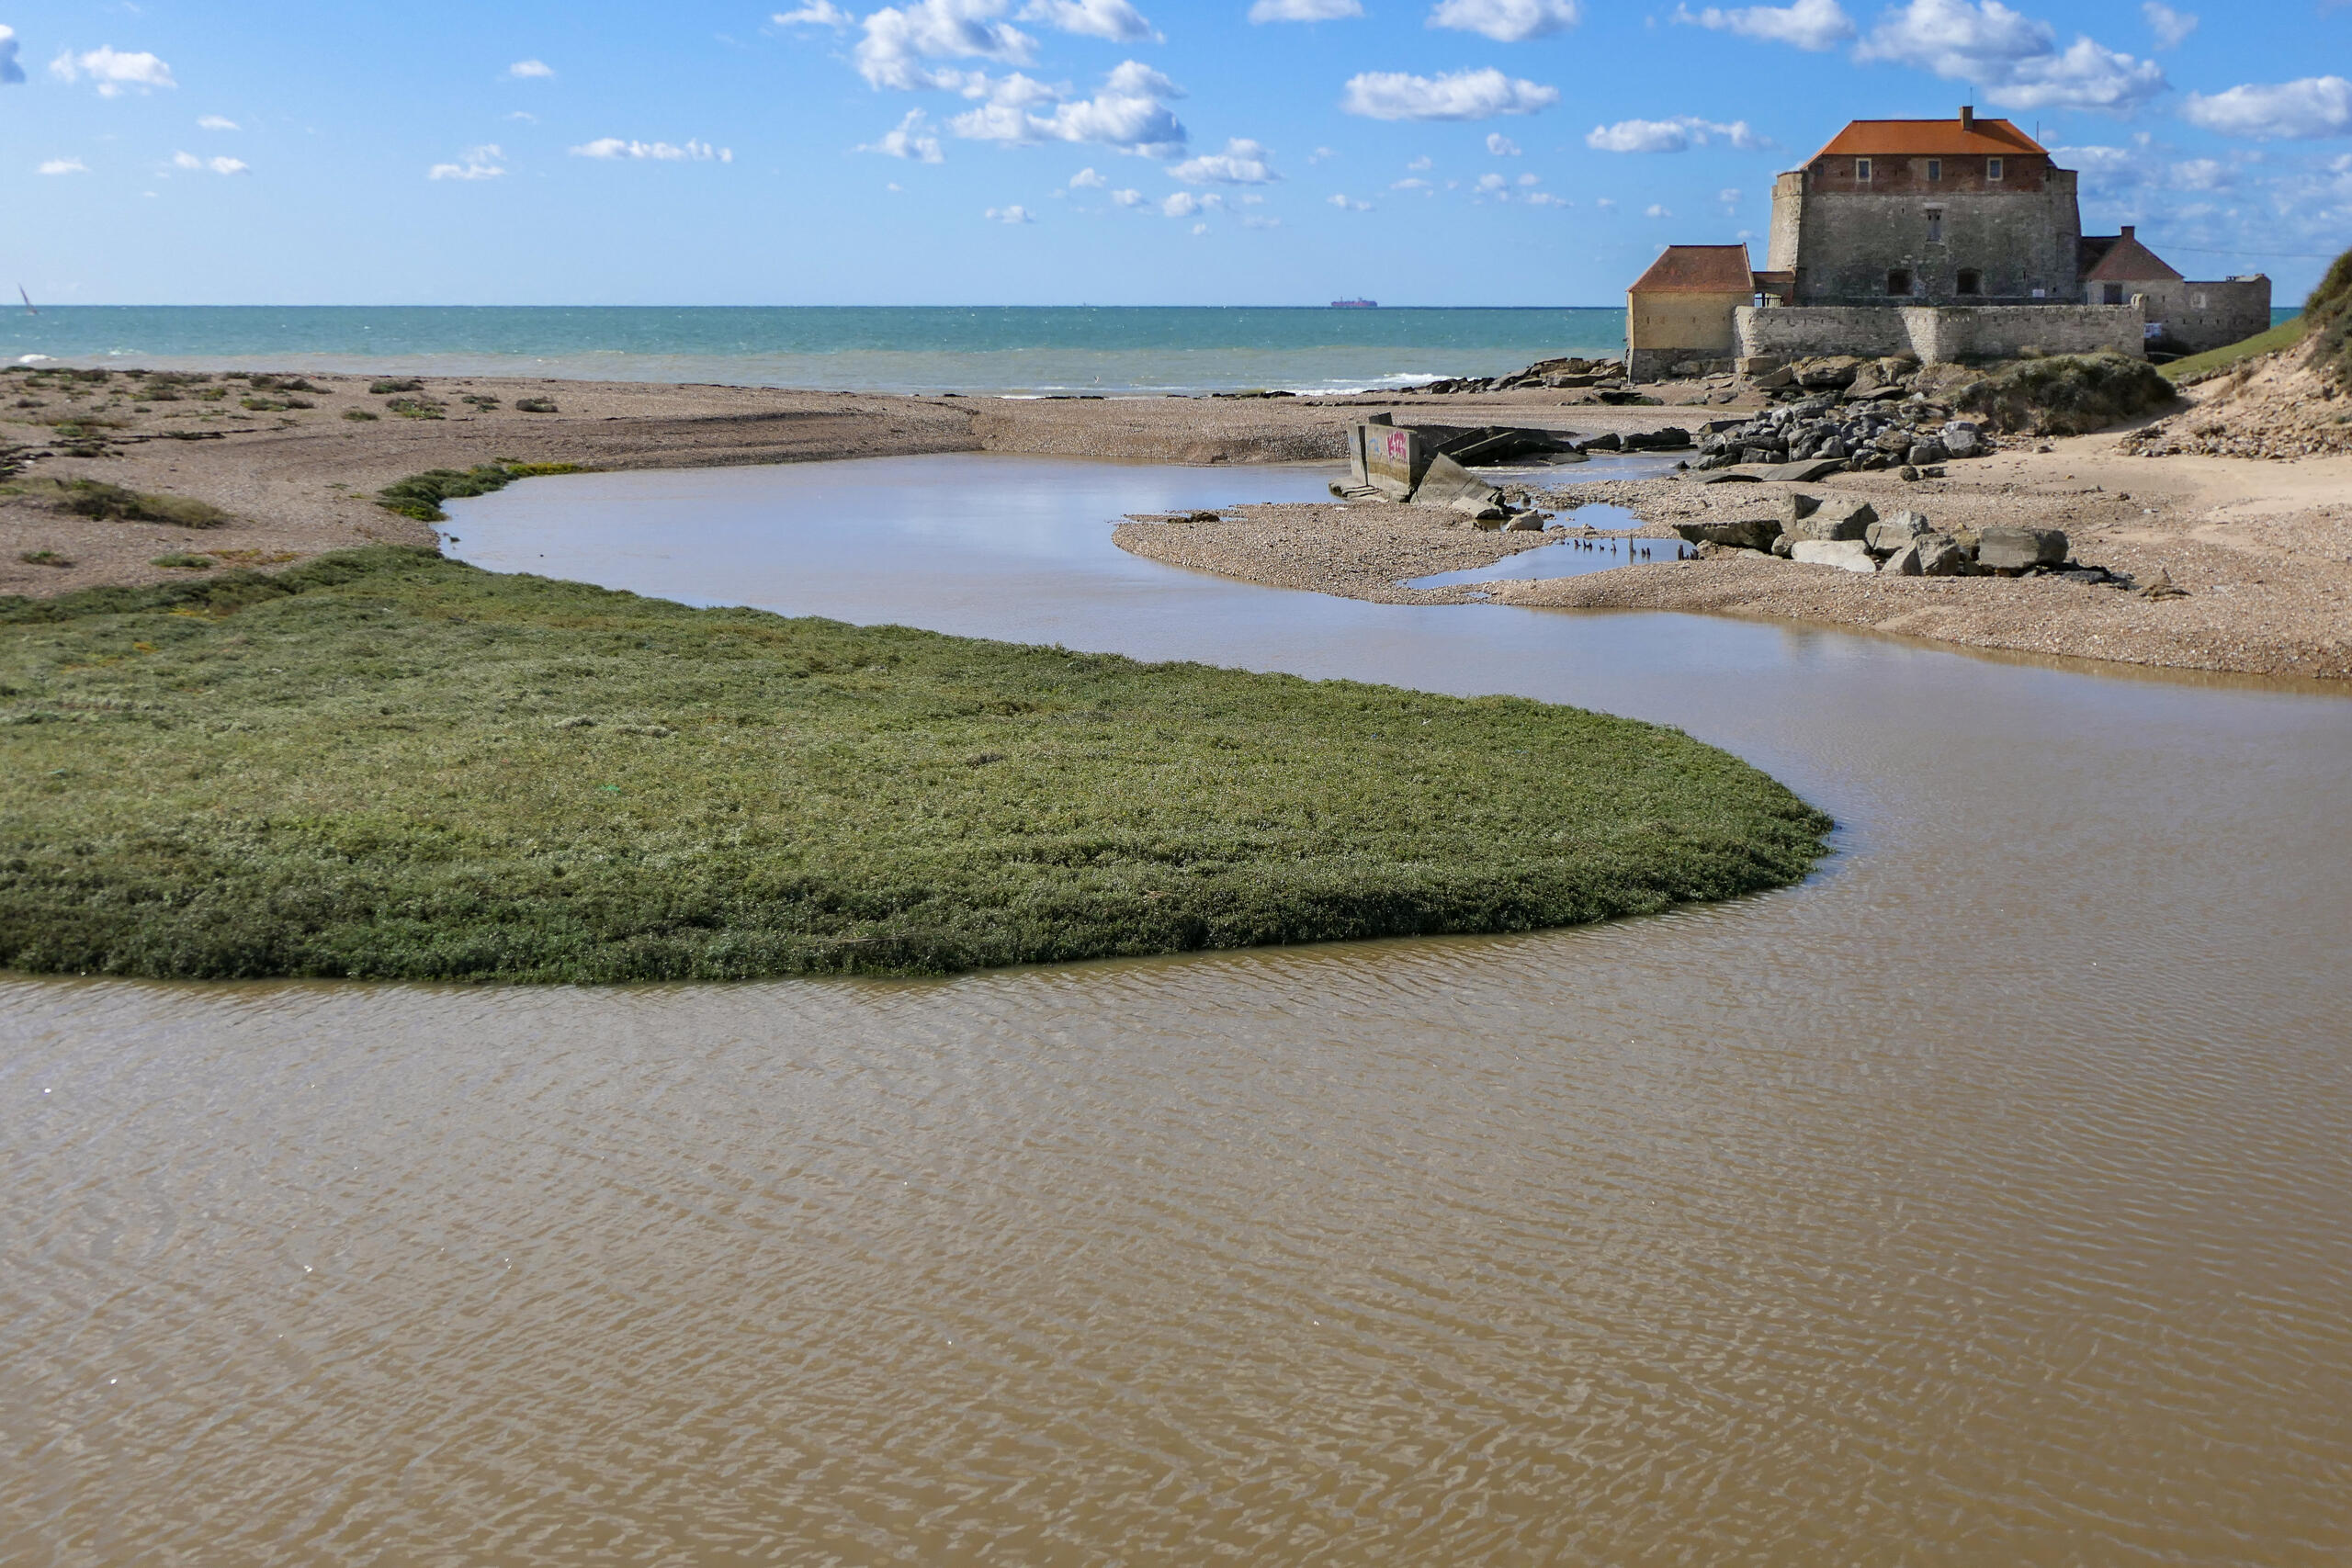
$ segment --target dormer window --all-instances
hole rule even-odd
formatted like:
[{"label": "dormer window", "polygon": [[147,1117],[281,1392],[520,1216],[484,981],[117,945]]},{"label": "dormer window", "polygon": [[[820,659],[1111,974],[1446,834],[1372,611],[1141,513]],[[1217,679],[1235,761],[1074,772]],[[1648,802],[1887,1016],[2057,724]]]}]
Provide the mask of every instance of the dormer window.
[{"label": "dormer window", "polygon": [[1998,182],[2004,179],[2004,160],[1999,157],[1987,158],[1985,176],[1988,182]]},{"label": "dormer window", "polygon": [[1942,164],[1940,159],[1928,159],[1926,165],[1926,177],[1928,182],[1935,183],[1940,182],[1942,175]]},{"label": "dormer window", "polygon": [[1858,158],[1855,162],[1855,177],[1858,183],[1871,183],[1872,176],[1872,161],[1869,158]]}]

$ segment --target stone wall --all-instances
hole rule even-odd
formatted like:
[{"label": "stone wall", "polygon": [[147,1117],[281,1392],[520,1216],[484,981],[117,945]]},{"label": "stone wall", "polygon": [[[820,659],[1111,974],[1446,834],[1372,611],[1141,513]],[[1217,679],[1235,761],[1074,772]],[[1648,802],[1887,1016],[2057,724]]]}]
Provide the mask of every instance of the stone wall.
[{"label": "stone wall", "polygon": [[[1906,272],[1913,285],[1910,298],[1920,304],[2064,302],[2078,297],[2077,265],[2080,223],[2075,172],[2046,167],[2032,177],[1988,184],[1981,179],[1876,181],[1866,186],[1827,178],[1818,168],[1800,171],[1776,181],[1769,265],[1795,273],[1797,305],[1889,305],[1889,273]],[[1977,274],[1975,294],[1960,293],[1961,272]]]},{"label": "stone wall", "polygon": [[2132,284],[2133,290],[2146,296],[2150,344],[2180,354],[2192,354],[2229,345],[2268,330],[2271,324],[2271,284],[2266,276],[2214,281],[2168,280]]},{"label": "stone wall", "polygon": [[1735,311],[1749,303],[1752,296],[1744,290],[1735,293],[1666,293],[1629,292],[1627,323],[1630,376],[1636,379],[1657,379],[1668,375],[1675,363],[1727,358],[1736,354],[1737,342],[1734,321]]},{"label": "stone wall", "polygon": [[2014,358],[2028,347],[2045,354],[2071,354],[2109,349],[2135,357],[2144,357],[2144,317],[2137,303],[2118,307],[2075,305],[1743,308],[1735,314],[1741,355],[1784,360],[1815,355],[1913,355],[1924,363]]}]

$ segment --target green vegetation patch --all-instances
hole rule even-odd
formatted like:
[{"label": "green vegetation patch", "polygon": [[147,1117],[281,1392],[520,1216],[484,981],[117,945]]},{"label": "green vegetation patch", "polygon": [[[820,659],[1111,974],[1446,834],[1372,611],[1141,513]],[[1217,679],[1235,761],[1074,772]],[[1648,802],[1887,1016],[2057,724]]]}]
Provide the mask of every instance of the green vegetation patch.
[{"label": "green vegetation patch", "polygon": [[274,578],[248,572],[0,604],[0,964],[21,970],[197,977],[291,976],[602,981],[848,971],[908,972],[1395,934],[1518,931],[1636,914],[1794,883],[1821,856],[1827,820],[1758,771],[1674,730],[1518,699],[1447,697],[672,604],[538,578],[499,576],[389,546],[313,559]]},{"label": "green vegetation patch", "polygon": [[2266,332],[2238,343],[2175,360],[2160,367],[2160,373],[2177,386],[2189,384],[2253,358],[2294,346],[2302,340],[2308,318],[2298,316],[2272,327]]},{"label": "green vegetation patch", "polygon": [[2179,397],[2176,386],[2147,362],[2107,351],[2084,355],[2052,355],[2005,363],[1959,390],[1952,400],[1956,410],[1980,417],[2001,432],[2064,435],[2088,433],[2159,412]]},{"label": "green vegetation patch", "polygon": [[566,463],[526,463],[500,462],[465,469],[434,468],[400,480],[378,491],[378,503],[387,510],[419,521],[436,522],[447,520],[441,504],[445,500],[468,498],[492,493],[517,479],[582,472],[580,465]]},{"label": "green vegetation patch", "polygon": [[2310,345],[2308,352],[2310,366],[2340,384],[2352,381],[2352,249],[2338,256],[2306,302],[2302,318]]},{"label": "green vegetation patch", "polygon": [[103,481],[85,479],[62,481],[35,479],[17,481],[7,492],[51,500],[60,512],[97,520],[166,524],[194,529],[209,529],[226,526],[232,520],[230,514],[214,505],[193,498],[135,491]]}]

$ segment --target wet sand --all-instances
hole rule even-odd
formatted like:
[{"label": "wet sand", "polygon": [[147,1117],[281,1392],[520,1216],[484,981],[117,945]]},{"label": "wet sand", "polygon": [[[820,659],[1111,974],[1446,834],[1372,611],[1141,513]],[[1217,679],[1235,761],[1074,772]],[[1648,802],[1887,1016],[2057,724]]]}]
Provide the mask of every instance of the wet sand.
[{"label": "wet sand", "polygon": [[[1,407],[0,443],[48,452],[27,467],[29,479],[90,479],[209,501],[232,515],[228,527],[206,530],[68,518],[36,496],[0,497],[0,594],[50,594],[100,583],[160,581],[177,574],[151,561],[177,551],[264,568],[372,541],[432,544],[431,527],[385,512],[369,498],[382,485],[424,468],[505,461],[576,463],[594,469],[685,468],[960,451],[1214,465],[1337,460],[1346,423],[1385,411],[1405,422],[1538,423],[1586,433],[1693,425],[1736,407],[1602,407],[1588,390],[1363,398],[968,399],[489,378],[426,379],[412,396],[442,404],[441,419],[398,418],[365,378],[314,375],[299,397],[313,407],[255,412],[231,400],[138,403],[130,379],[117,375],[76,400],[45,390]],[[2201,456],[2135,457],[2124,434],[2027,443],[1913,485],[1883,474],[1841,476],[1808,491],[1856,492],[1946,522],[2009,522],[2065,528],[2080,558],[2146,580],[2161,568],[2189,596],[2158,603],[2065,582],[1881,579],[1780,562],[1714,559],[1492,589],[1492,603],[1729,614],[1878,629],[1980,648],[2243,672],[2352,676],[2352,457],[2270,461]],[[1401,579],[1487,564],[1542,538],[1444,527],[1406,507],[1283,507],[1237,512],[1216,525],[1123,526],[1120,544],[1154,558],[1259,582],[1394,603],[1459,602],[1467,592],[1398,589]],[[1534,480],[1557,506],[1608,500],[1634,509],[1645,536],[1663,536],[1676,521],[1769,512],[1781,487],[1577,481],[1589,470],[1568,467]],[[105,457],[64,456],[41,421],[74,415],[104,420]],[[560,412],[520,413],[517,400],[545,397]],[[64,568],[25,563],[38,550],[73,560]]]}]

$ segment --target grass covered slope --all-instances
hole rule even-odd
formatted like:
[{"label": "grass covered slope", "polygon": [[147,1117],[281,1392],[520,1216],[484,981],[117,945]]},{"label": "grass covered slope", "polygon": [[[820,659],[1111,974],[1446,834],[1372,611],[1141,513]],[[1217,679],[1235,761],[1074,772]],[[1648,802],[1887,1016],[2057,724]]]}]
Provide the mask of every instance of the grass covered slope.
[{"label": "grass covered slope", "polygon": [[1467,700],[733,611],[705,611],[540,578],[495,576],[416,551],[382,547],[322,558],[292,570],[0,604],[0,966],[160,976],[337,976],[600,981],[835,971],[940,972],[989,964],[1403,933],[1510,931],[1599,919],[1793,883],[1820,855],[1828,821],[1757,770],[1675,731],[1516,699]]}]

